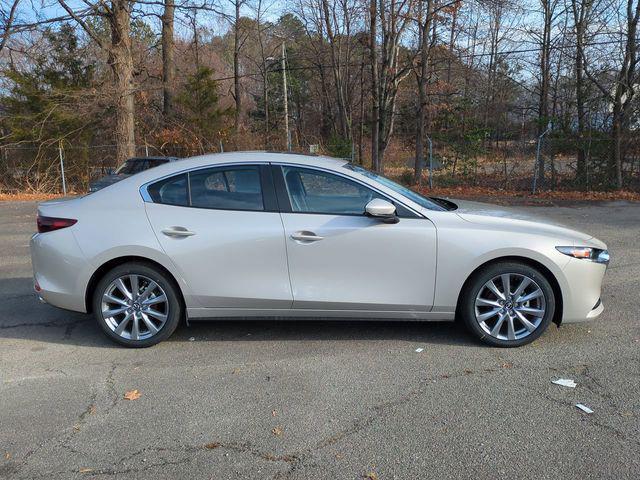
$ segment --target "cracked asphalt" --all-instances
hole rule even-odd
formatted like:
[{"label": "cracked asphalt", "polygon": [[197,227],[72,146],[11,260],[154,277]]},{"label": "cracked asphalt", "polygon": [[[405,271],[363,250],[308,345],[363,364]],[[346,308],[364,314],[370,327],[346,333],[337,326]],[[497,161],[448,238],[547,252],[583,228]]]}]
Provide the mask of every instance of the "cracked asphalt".
[{"label": "cracked asphalt", "polygon": [[[605,312],[597,321],[551,328],[531,346],[507,350],[480,346],[452,323],[298,321],[294,322],[224,321],[182,326],[170,340],[147,350],[128,350],[108,342],[90,317],[39,304],[32,293],[28,240],[35,227],[35,204],[31,202],[0,203],[0,479],[66,478],[313,479],[510,478],[640,478],[640,330],[638,294],[640,287],[640,205],[621,202],[571,206],[525,208],[593,234],[605,241],[614,255],[604,285]],[[551,384],[553,378],[573,378],[578,384],[575,390]],[[136,388],[142,396],[130,402],[122,395]],[[578,410],[574,403],[583,403],[595,411],[590,416]]]}]

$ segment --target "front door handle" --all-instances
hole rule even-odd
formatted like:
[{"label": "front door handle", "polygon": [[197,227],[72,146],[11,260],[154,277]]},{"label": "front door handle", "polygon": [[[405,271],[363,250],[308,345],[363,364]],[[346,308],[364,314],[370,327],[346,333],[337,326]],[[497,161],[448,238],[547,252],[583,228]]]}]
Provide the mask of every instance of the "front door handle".
[{"label": "front door handle", "polygon": [[291,235],[291,238],[296,241],[308,243],[318,241],[323,239],[324,237],[316,235],[314,232],[308,231],[300,231]]},{"label": "front door handle", "polygon": [[170,237],[187,237],[195,235],[195,232],[187,230],[186,228],[178,226],[173,226],[163,230],[162,231],[163,234]]}]

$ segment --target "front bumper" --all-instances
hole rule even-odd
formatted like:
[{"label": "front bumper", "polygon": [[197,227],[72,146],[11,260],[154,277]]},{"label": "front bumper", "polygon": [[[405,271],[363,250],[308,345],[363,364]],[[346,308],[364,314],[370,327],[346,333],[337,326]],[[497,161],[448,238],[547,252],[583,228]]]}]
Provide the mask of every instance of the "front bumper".
[{"label": "front bumper", "polygon": [[607,266],[593,261],[572,258],[567,264],[563,270],[565,277],[565,284],[562,288],[563,292],[563,323],[572,323],[596,319],[605,309],[601,300],[601,292],[602,282],[606,272]]}]

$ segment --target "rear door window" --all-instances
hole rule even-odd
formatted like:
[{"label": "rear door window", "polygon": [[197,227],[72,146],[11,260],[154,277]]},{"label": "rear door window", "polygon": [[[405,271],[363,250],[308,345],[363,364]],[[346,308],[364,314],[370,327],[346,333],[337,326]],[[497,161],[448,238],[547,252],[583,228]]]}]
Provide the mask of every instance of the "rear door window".
[{"label": "rear door window", "polygon": [[191,206],[202,208],[259,211],[264,210],[264,204],[260,179],[259,166],[239,166],[237,167],[220,167],[190,172]]}]

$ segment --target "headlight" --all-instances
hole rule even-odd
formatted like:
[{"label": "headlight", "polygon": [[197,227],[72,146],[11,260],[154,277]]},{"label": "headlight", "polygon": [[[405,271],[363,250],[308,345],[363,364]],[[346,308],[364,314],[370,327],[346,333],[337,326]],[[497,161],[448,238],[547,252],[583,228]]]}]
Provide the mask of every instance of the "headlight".
[{"label": "headlight", "polygon": [[575,258],[589,260],[598,263],[605,264],[605,265],[609,263],[610,257],[608,250],[598,249],[599,248],[585,247],[557,246],[556,249],[560,252],[564,254]]}]

